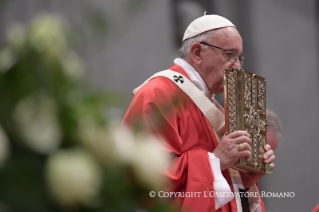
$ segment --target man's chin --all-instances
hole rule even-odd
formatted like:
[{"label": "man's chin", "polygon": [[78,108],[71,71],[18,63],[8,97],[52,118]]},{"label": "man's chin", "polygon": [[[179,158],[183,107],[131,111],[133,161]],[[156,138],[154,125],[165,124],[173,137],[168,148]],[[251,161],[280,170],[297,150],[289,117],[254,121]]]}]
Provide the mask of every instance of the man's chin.
[{"label": "man's chin", "polygon": [[211,91],[212,93],[216,95],[217,95],[224,92],[224,83],[223,82],[219,84],[221,85],[219,87],[215,87],[214,91],[212,88]]},{"label": "man's chin", "polygon": [[224,93],[224,85],[222,83],[222,87],[217,91],[219,92],[214,94],[217,94]]}]

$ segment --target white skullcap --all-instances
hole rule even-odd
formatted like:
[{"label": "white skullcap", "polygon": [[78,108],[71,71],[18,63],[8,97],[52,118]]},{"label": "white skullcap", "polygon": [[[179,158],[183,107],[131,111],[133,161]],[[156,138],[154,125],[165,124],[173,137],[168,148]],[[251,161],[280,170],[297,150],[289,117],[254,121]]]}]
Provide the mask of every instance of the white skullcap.
[{"label": "white skullcap", "polygon": [[187,28],[184,34],[183,41],[187,39],[195,36],[207,31],[220,28],[227,27],[234,27],[236,26],[227,19],[221,16],[217,15],[204,15],[194,20]]}]

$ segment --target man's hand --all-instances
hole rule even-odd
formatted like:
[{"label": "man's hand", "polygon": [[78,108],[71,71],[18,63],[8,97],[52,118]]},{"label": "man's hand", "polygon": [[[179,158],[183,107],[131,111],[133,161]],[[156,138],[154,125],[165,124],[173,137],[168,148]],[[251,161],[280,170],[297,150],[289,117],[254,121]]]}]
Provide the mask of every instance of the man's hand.
[{"label": "man's hand", "polygon": [[[246,157],[250,157],[251,151],[251,146],[250,148],[251,140],[249,137],[249,133],[245,131],[236,131],[224,136],[217,147],[213,152],[216,157],[220,159],[220,166],[222,171],[232,166],[235,162],[241,158]],[[240,150],[239,145],[241,144],[245,145],[244,150]],[[271,156],[272,155],[267,154],[267,159],[268,161]]]},{"label": "man's hand", "polygon": [[[249,174],[241,173],[241,177],[245,188],[249,188],[253,186],[257,181],[265,175],[265,173],[258,173],[260,174],[253,173]],[[266,151],[263,157],[264,163],[269,164],[270,164],[271,168],[271,170],[273,170],[275,166],[273,162],[274,162],[275,158],[274,152],[269,144],[267,144],[264,149]]]}]

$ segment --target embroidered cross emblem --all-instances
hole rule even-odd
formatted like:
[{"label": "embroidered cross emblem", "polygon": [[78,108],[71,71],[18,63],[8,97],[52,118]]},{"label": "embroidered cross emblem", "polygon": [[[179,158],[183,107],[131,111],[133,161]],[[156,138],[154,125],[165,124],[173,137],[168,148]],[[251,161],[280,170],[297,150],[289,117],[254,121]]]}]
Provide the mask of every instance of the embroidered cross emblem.
[{"label": "embroidered cross emblem", "polygon": [[184,82],[183,77],[181,75],[179,76],[174,75],[174,81],[177,83],[179,80],[182,84]]}]

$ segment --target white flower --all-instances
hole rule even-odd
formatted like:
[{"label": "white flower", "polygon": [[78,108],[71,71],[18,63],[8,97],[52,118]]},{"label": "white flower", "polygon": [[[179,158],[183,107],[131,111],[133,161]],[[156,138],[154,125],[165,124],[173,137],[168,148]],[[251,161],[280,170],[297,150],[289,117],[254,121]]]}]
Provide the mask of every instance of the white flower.
[{"label": "white flower", "polygon": [[108,165],[116,165],[127,164],[131,163],[135,155],[135,137],[129,129],[125,127],[112,126],[108,128],[106,127],[98,126],[93,122],[88,119],[82,118],[79,125],[79,140],[89,149],[101,160],[103,164]]},{"label": "white flower", "polygon": [[160,189],[163,184],[165,179],[164,174],[170,159],[168,153],[164,151],[164,148],[160,140],[153,136],[148,134],[140,133],[138,135],[134,135],[130,129],[123,125],[120,129],[113,129],[112,132],[114,147],[113,157],[118,161],[124,162],[127,164],[131,165],[135,174],[142,184],[144,184],[152,189]]},{"label": "white flower", "polygon": [[65,55],[62,59],[62,63],[64,67],[64,69],[67,75],[73,79],[77,80],[82,78],[82,77],[84,73],[84,62],[79,58],[77,54],[73,52],[69,52],[69,53]]},{"label": "white flower", "polygon": [[81,143],[93,153],[94,153],[96,157],[100,159],[103,164],[109,165],[113,163],[114,162],[112,158],[113,153],[114,145],[112,141],[111,136],[107,128],[107,127],[102,126],[98,126],[95,122],[88,118],[84,117],[82,117],[79,124],[78,134],[79,138],[78,138]]},{"label": "white flower", "polygon": [[81,142],[93,152],[105,165],[126,166],[132,167],[133,171],[140,183],[152,189],[160,189],[164,182],[165,178],[164,172],[170,160],[169,155],[164,149],[161,142],[156,137],[141,133],[135,136],[129,128],[125,126],[117,127],[113,126],[108,128],[109,129],[98,127],[87,119],[85,122],[82,120],[79,133]]},{"label": "white flower", "polygon": [[63,56],[67,46],[67,40],[65,34],[64,28],[66,23],[60,18],[61,17],[45,14],[39,15],[32,21],[30,31],[30,42],[34,48],[38,50],[41,53],[46,53],[49,57],[54,58],[58,58],[61,56]]},{"label": "white flower", "polygon": [[3,129],[0,126],[0,167],[3,166],[3,165],[9,154],[9,144],[8,139]]},{"label": "white flower", "polygon": [[125,126],[120,127],[114,127],[110,128],[110,131],[112,135],[113,146],[114,148],[113,154],[113,158],[118,161],[124,163],[130,163],[134,160],[136,148],[136,144],[135,137],[129,128]]},{"label": "white flower", "polygon": [[165,176],[164,178],[165,169],[167,169],[170,160],[169,153],[165,152],[162,144],[156,137],[149,135],[143,135],[138,137],[135,149],[135,156],[133,160],[133,166],[135,174],[141,182],[146,184],[150,188],[156,190],[161,188],[165,182]]},{"label": "white flower", "polygon": [[42,153],[49,153],[55,150],[58,146],[61,140],[61,131],[58,124],[57,117],[56,105],[53,99],[47,96],[43,95],[37,95],[28,97],[19,102],[14,112],[14,119],[22,136],[28,147],[35,151]]},{"label": "white flower", "polygon": [[71,208],[81,205],[89,206],[94,205],[100,189],[102,181],[100,167],[96,163],[92,156],[82,149],[76,148],[77,149],[65,150],[61,150],[50,157],[47,166],[47,181],[49,190],[57,202],[62,206]]}]

